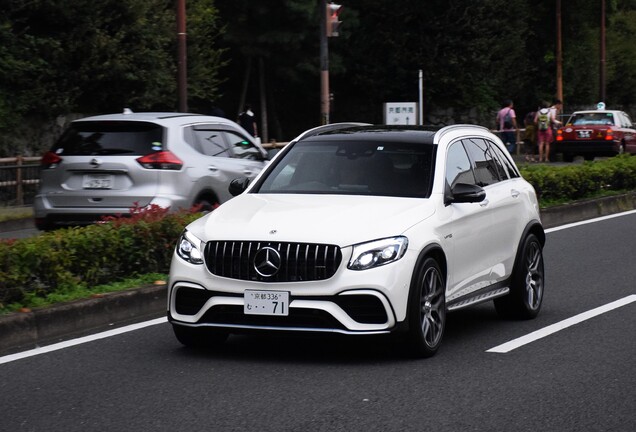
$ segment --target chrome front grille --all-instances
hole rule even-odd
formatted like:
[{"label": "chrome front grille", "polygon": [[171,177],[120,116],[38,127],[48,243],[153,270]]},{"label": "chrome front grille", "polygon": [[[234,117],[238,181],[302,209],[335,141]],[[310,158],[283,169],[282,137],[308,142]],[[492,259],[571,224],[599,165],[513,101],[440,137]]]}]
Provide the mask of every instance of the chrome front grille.
[{"label": "chrome front grille", "polygon": [[[280,242],[232,241],[210,241],[205,248],[205,262],[209,271],[218,276],[234,279],[267,282],[291,282],[324,280],[333,276],[337,270],[342,260],[342,254],[339,247],[334,245],[298,243]],[[275,249],[280,257],[280,262],[276,261],[277,271],[270,276],[273,271],[268,271],[266,276],[255,268],[255,260],[258,253],[265,248]]]}]

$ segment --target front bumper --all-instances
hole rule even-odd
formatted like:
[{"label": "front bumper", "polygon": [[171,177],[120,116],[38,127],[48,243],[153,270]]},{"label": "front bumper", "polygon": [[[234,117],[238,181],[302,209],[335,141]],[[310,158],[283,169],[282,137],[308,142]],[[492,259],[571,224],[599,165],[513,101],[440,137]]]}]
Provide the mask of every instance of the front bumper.
[{"label": "front bumper", "polygon": [[[269,283],[223,278],[211,274],[204,265],[189,264],[177,257],[173,258],[170,275],[168,302],[168,318],[174,324],[196,327],[213,327],[227,329],[230,333],[250,330],[316,332],[348,334],[380,334],[395,331],[406,318],[410,281],[414,264],[408,253],[400,260],[382,267],[361,271],[354,271],[346,268],[346,258],[334,276],[326,280],[306,282]],[[289,316],[252,315],[244,313],[244,290],[289,291]]]},{"label": "front bumper", "polygon": [[169,321],[177,324],[198,327],[215,327],[237,332],[248,330],[318,332],[349,334],[380,334],[389,332],[396,324],[395,317],[387,298],[379,292],[372,290],[364,290],[346,291],[336,296],[321,296],[313,297],[293,296],[289,304],[289,316],[248,315],[244,314],[244,297],[206,290],[202,287],[189,283],[177,283],[171,288]]}]

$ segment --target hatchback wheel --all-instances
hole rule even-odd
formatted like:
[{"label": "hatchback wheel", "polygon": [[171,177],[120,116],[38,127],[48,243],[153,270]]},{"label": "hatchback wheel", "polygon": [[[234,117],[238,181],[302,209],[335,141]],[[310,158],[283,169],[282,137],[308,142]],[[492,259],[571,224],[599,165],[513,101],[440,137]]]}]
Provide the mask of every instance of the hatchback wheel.
[{"label": "hatchback wheel", "polygon": [[529,234],[522,245],[522,249],[512,277],[510,292],[507,296],[496,299],[494,303],[497,311],[500,316],[511,319],[531,319],[537,316],[540,310],[542,303],[544,288],[544,267],[541,243],[534,234]]},{"label": "hatchback wheel", "polygon": [[228,339],[228,334],[215,329],[196,327],[189,327],[172,324],[173,330],[176,337],[179,342],[188,347],[195,348],[210,348],[224,343]]},{"label": "hatchback wheel", "polygon": [[408,338],[409,350],[415,357],[430,357],[435,354],[441,343],[446,321],[445,286],[443,275],[435,259],[428,257],[417,270],[412,283],[409,308],[409,331]]}]

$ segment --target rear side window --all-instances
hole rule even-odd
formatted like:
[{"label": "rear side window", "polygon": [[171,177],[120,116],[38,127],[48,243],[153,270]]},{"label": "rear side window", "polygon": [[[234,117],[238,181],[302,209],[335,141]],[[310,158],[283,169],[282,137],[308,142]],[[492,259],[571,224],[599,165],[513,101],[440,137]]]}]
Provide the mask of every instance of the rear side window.
[{"label": "rear side window", "polygon": [[222,131],[216,130],[197,128],[193,128],[196,150],[208,156],[223,157],[231,157],[231,154],[226,144]]},{"label": "rear side window", "polygon": [[164,128],[156,124],[148,122],[126,121],[86,121],[73,123],[52,148],[52,152],[61,155],[144,155],[157,151],[163,150]]},{"label": "rear side window", "polygon": [[474,171],[477,185],[483,187],[499,182],[500,178],[499,170],[502,169],[493,157],[491,150],[486,141],[479,138],[474,138],[472,139],[465,139],[463,142],[474,164]]},{"label": "rear side window", "polygon": [[500,174],[501,179],[511,178],[515,178],[519,177],[519,174],[514,167],[507,156],[503,152],[500,148],[493,143],[489,141],[488,144],[490,145],[493,155],[493,159],[497,161],[498,168],[502,170]]},{"label": "rear side window", "polygon": [[215,128],[214,125],[197,125],[197,126],[185,128],[184,137],[187,143],[198,152],[208,156],[219,157],[232,157],[248,159],[263,160],[260,150],[244,137],[234,132]]}]

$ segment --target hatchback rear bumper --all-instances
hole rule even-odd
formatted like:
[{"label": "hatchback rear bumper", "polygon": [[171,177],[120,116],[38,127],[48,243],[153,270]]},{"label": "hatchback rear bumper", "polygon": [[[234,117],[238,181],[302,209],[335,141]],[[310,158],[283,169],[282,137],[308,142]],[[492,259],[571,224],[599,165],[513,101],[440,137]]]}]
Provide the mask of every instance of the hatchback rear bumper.
[{"label": "hatchback rear bumper", "polygon": [[592,154],[601,156],[603,155],[612,156],[618,154],[620,146],[619,142],[611,141],[556,141],[554,145],[556,152],[578,154]]}]

